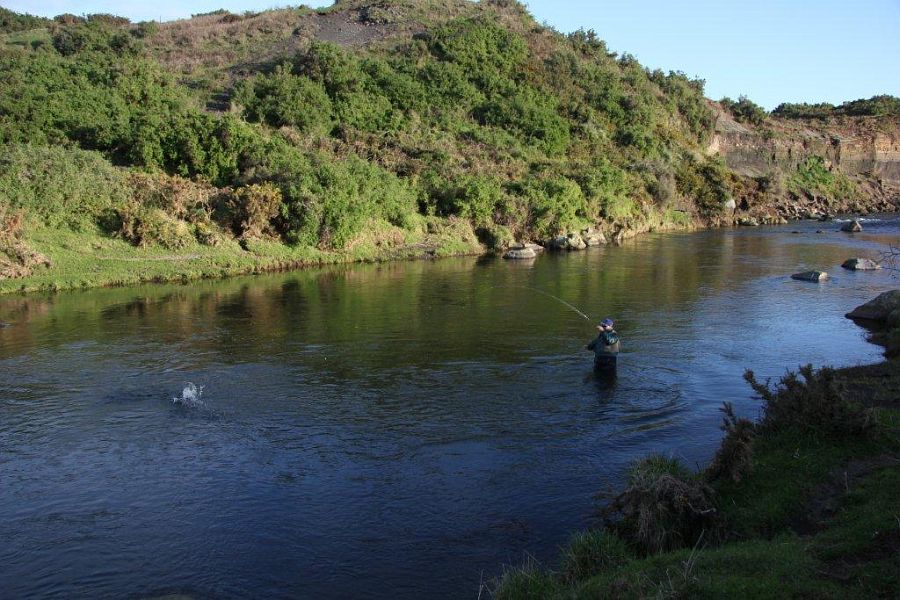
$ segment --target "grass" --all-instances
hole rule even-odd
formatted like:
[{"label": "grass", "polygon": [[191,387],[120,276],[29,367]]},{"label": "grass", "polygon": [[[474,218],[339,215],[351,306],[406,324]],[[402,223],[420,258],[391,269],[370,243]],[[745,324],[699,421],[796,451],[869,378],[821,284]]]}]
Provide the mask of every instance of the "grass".
[{"label": "grass", "polygon": [[484,250],[478,243],[470,225],[462,220],[432,219],[431,232],[424,219],[418,231],[407,231],[382,222],[373,223],[344,251],[325,251],[306,246],[290,246],[273,239],[250,239],[242,243],[228,237],[213,247],[194,242],[173,251],[158,246],[138,247],[123,240],[92,232],[81,232],[37,226],[28,227],[26,241],[29,247],[50,259],[50,268],[37,267],[30,276],[13,279],[0,279],[0,293],[130,285],[152,282],[182,281],[223,277],[315,265],[440,257],[480,253]]}]

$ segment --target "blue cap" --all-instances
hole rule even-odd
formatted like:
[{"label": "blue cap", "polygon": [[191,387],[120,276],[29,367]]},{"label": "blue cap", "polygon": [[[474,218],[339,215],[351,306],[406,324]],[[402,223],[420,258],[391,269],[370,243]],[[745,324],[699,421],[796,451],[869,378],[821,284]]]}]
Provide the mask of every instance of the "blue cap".
[{"label": "blue cap", "polygon": [[614,323],[612,319],[608,318],[604,318],[600,323],[601,326],[608,327],[612,327]]}]

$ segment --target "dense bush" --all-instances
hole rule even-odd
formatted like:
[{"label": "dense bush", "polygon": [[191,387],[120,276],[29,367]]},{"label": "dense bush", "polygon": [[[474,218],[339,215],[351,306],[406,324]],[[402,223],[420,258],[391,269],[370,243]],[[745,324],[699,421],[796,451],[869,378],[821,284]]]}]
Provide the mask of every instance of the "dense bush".
[{"label": "dense bush", "polygon": [[415,215],[416,195],[409,185],[390,173],[352,155],[346,161],[336,162],[316,157],[309,170],[300,177],[286,183],[285,199],[282,210],[282,230],[288,240],[294,244],[315,245],[324,248],[341,248],[357,235],[368,220],[380,217],[395,225],[409,228]]},{"label": "dense bush", "polygon": [[51,22],[47,19],[27,14],[23,14],[17,13],[0,6],[0,33],[8,33],[33,29],[46,26]]},{"label": "dense bush", "polygon": [[532,88],[524,87],[515,90],[506,95],[496,95],[476,111],[483,123],[504,128],[513,131],[524,143],[538,146],[549,155],[557,155],[564,152],[569,142],[570,134],[568,123],[559,115],[555,99],[540,93]]},{"label": "dense bush", "polygon": [[0,200],[12,211],[23,211],[30,218],[38,220],[47,226],[79,230],[93,228],[99,219],[112,210],[125,204],[131,195],[124,172],[110,165],[99,153],[70,148],[23,145],[6,145],[0,157]]},{"label": "dense bush", "polygon": [[832,104],[826,103],[811,104],[803,103],[782,103],[773,111],[773,115],[784,118],[795,118],[800,119],[823,118],[842,115],[857,116],[900,116],[900,98],[889,95],[878,95],[868,99],[861,99],[846,102],[836,107]]},{"label": "dense bush", "polygon": [[725,97],[720,100],[720,104],[738,121],[755,125],[759,125],[763,123],[767,116],[767,112],[760,106],[753,102],[745,96],[741,95],[736,102],[730,98]]},{"label": "dense bush", "polygon": [[680,164],[676,174],[676,182],[678,191],[684,196],[694,201],[701,215],[705,217],[712,217],[722,214],[724,207],[724,203],[730,198],[730,190],[728,182],[729,174],[727,168],[720,160],[708,159],[701,164],[685,157]]},{"label": "dense bush", "polygon": [[252,121],[264,122],[275,127],[287,125],[294,127],[305,133],[329,131],[333,122],[333,110],[330,98],[322,85],[305,77],[292,75],[290,65],[279,65],[272,74],[255,76],[241,82],[237,86],[232,100],[244,109],[244,115]]},{"label": "dense bush", "polygon": [[773,390],[769,385],[757,381],[752,371],[747,371],[743,376],[764,401],[763,418],[760,425],[764,429],[778,431],[793,429],[823,435],[860,435],[871,431],[874,424],[872,410],[850,399],[837,381],[834,370],[825,368],[815,372],[810,364],[799,369],[799,373],[788,372]]},{"label": "dense bush", "polygon": [[282,204],[282,194],[280,189],[270,183],[245,185],[235,190],[228,207],[232,222],[233,229],[240,235],[244,237],[257,237],[261,235],[274,233],[273,226],[273,220],[279,215]]}]

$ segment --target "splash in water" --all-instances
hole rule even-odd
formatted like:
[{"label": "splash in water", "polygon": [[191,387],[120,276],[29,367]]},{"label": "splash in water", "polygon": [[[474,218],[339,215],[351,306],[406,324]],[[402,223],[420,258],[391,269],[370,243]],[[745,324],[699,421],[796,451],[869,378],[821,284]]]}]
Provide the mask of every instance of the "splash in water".
[{"label": "splash in water", "polygon": [[203,386],[195,386],[192,382],[187,382],[182,392],[181,397],[173,397],[173,403],[180,404],[187,407],[196,407],[201,406],[204,404],[201,399],[203,390]]}]

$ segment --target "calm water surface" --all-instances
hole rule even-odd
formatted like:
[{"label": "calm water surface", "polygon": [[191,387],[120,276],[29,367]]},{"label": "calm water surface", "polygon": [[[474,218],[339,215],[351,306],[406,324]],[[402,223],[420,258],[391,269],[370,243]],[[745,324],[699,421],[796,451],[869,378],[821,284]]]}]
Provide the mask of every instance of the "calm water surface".
[{"label": "calm water surface", "polygon": [[[619,485],[628,462],[655,450],[697,465],[709,460],[720,438],[718,406],[729,399],[743,415],[757,415],[757,403],[740,377],[745,368],[775,377],[802,363],[844,366],[878,361],[881,352],[842,314],[899,283],[886,272],[853,274],[838,267],[847,257],[872,256],[900,239],[900,222],[894,217],[866,224],[863,234],[840,234],[835,223],[645,236],[621,246],[541,258],[531,264],[464,259],[341,268],[192,284],[0,298],[0,388],[0,598],[149,597],[178,593],[197,598],[476,598],[480,584],[528,553],[550,562],[570,534],[590,523],[596,492]],[[612,384],[591,377],[591,355],[580,350],[595,330],[575,312],[536,290],[556,295],[597,319],[613,315],[624,342],[618,380]],[[791,281],[790,273],[812,268],[830,271],[834,278],[823,285]],[[204,387],[198,403],[177,403],[187,382]]]}]

